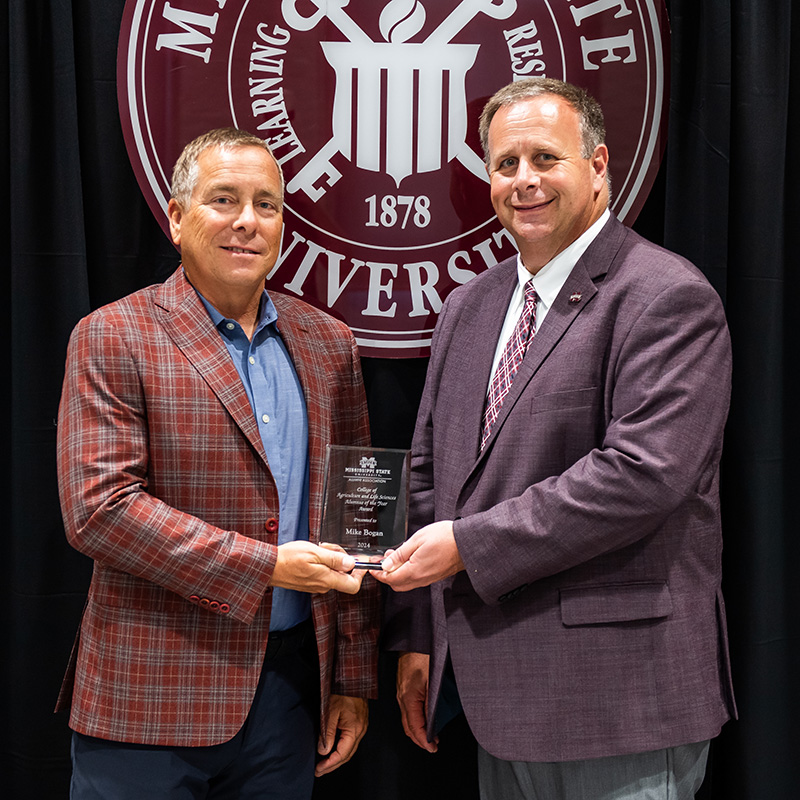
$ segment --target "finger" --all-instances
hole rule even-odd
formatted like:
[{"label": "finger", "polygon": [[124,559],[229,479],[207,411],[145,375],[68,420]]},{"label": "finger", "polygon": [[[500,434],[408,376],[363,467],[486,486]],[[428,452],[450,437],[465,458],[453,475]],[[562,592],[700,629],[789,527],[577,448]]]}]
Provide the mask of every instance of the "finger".
[{"label": "finger", "polygon": [[400,592],[405,592],[426,584],[415,580],[413,576],[404,568],[399,568],[393,572],[389,573],[381,571],[370,571],[370,574],[379,582],[390,587],[393,591]]},{"label": "finger", "polygon": [[315,767],[315,776],[318,777],[330,773],[343,763],[342,758],[335,750],[332,754],[318,762]]},{"label": "finger", "polygon": [[370,569],[369,572],[375,577],[382,577],[385,570],[384,564],[387,558],[391,557],[395,550],[389,549],[381,556],[370,558],[370,561],[375,561],[376,567],[375,569]]},{"label": "finger", "polygon": [[350,573],[353,569],[355,565],[356,559],[352,556],[346,553],[343,549],[332,546],[321,545],[318,549],[318,555],[319,561],[330,568],[339,572]]},{"label": "finger", "polygon": [[427,738],[427,729],[423,703],[410,702],[408,703],[401,703],[401,718],[404,731],[409,738],[416,744],[423,749],[429,752],[436,752],[438,740],[435,742],[429,742]]},{"label": "finger", "polygon": [[341,573],[335,572],[331,574],[331,587],[337,591],[348,594],[354,594],[358,593],[361,587],[365,574],[365,570],[355,570],[351,573]]},{"label": "finger", "polygon": [[315,770],[315,775],[320,776],[329,773],[336,769],[343,764],[350,760],[356,749],[359,740],[349,730],[341,730],[335,749],[328,756],[317,763]]},{"label": "finger", "polygon": [[390,573],[394,571],[407,562],[413,552],[417,548],[412,543],[413,537],[396,550],[392,551],[388,551],[382,562],[383,571]]}]

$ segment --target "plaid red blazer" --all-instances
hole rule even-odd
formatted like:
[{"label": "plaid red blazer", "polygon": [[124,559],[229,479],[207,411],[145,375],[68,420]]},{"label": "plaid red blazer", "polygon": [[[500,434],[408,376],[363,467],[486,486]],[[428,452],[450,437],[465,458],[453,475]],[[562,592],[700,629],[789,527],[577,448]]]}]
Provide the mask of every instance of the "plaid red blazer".
[{"label": "plaid red blazer", "polygon": [[[269,632],[269,582],[276,559],[278,496],[248,399],[229,353],[194,290],[179,269],[165,284],[148,287],[92,313],[79,322],[70,339],[58,427],[59,487],[66,533],[72,545],[94,560],[94,571],[84,614],[57,708],[71,707],[70,726],[78,732],[111,740],[177,746],[211,745],[229,740],[241,727],[249,710],[259,677]],[[346,326],[297,299],[271,293],[279,315],[278,325],[303,387],[308,411],[310,472],[310,526],[313,541],[320,527],[325,444],[368,444],[368,419],[356,345]],[[320,659],[321,712],[324,724],[329,693],[368,697],[376,693],[378,598],[376,583],[367,577],[360,593],[352,598],[335,592],[312,596],[312,611]]]}]

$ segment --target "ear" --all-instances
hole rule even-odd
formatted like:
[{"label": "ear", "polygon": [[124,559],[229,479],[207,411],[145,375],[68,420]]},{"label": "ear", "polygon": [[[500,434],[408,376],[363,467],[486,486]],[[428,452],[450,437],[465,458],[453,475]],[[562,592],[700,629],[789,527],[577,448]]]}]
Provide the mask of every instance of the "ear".
[{"label": "ear", "polygon": [[167,211],[168,213],[170,233],[173,242],[176,246],[180,246],[180,235],[182,216],[182,209],[176,200],[173,197],[169,202]]},{"label": "ear", "polygon": [[608,149],[605,144],[601,144],[596,147],[591,159],[591,165],[594,172],[594,187],[596,191],[600,191],[606,184],[609,156]]}]

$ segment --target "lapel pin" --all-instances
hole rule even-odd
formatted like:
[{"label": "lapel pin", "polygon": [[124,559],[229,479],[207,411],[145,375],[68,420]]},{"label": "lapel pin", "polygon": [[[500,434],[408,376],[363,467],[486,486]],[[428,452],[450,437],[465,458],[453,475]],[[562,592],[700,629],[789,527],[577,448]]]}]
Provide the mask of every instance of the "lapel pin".
[{"label": "lapel pin", "polygon": [[569,304],[575,304],[579,303],[582,297],[582,294],[578,292],[573,292],[569,298]]}]

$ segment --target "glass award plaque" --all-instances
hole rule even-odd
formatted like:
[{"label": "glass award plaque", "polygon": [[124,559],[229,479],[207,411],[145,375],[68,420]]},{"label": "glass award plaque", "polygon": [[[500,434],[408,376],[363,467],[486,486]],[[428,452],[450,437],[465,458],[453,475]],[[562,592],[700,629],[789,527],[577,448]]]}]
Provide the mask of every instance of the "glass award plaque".
[{"label": "glass award plaque", "polygon": [[408,450],[327,445],[324,497],[320,541],[341,546],[347,553],[356,557],[356,568],[380,569],[380,558],[387,550],[396,548],[406,539],[408,510],[410,455]]}]

